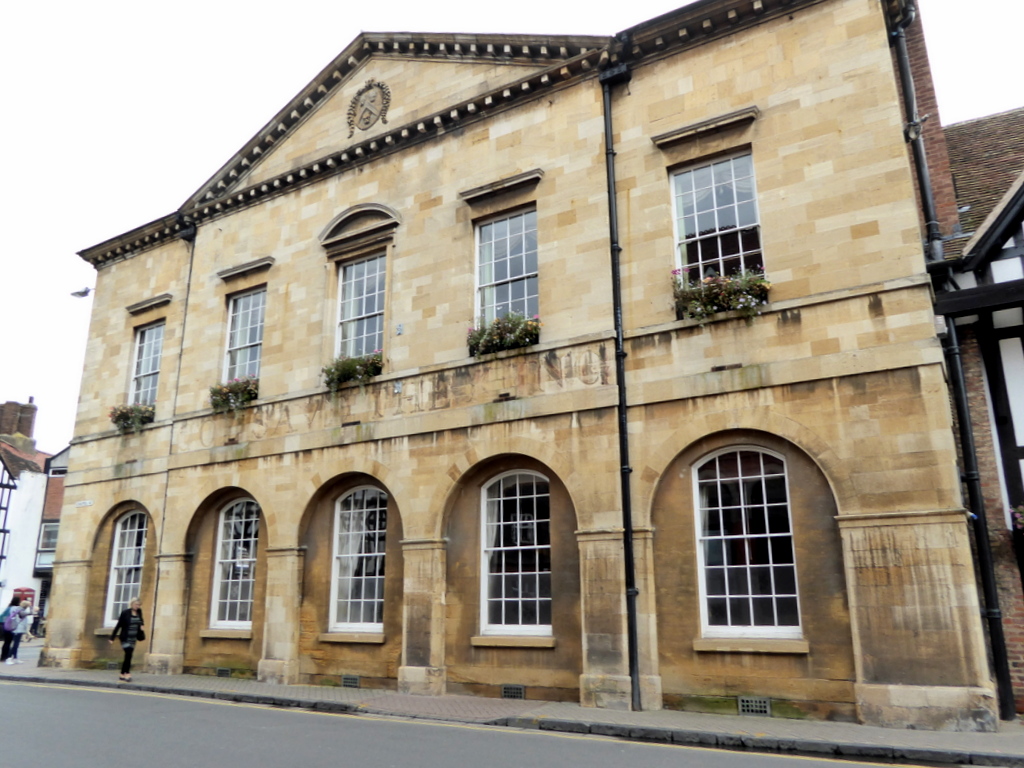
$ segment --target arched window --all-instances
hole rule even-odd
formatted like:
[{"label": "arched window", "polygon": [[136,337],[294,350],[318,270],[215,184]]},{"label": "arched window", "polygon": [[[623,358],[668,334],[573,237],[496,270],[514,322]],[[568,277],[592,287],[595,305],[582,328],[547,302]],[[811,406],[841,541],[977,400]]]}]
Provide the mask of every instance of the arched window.
[{"label": "arched window", "polygon": [[148,521],[147,515],[140,511],[133,511],[120,518],[114,526],[114,533],[105,617],[105,626],[114,626],[121,612],[129,606],[132,599],[140,595]]},{"label": "arched window", "polygon": [[385,555],[388,495],[375,487],[360,487],[337,500],[335,517],[330,622],[332,631],[383,631]]},{"label": "arched window", "polygon": [[225,628],[251,628],[260,510],[258,503],[251,500],[239,500],[231,504],[221,512],[218,533],[211,616],[211,626]]},{"label": "arched window", "polygon": [[694,477],[696,496],[699,575],[703,632],[708,637],[761,636],[797,638],[801,636],[794,551],[785,462],[781,456],[761,449],[742,447],[720,451],[695,467]]},{"label": "arched window", "polygon": [[551,635],[552,618],[550,508],[548,479],[536,472],[514,471],[498,476],[483,489],[481,501],[482,512],[481,603],[481,633],[494,635]]}]

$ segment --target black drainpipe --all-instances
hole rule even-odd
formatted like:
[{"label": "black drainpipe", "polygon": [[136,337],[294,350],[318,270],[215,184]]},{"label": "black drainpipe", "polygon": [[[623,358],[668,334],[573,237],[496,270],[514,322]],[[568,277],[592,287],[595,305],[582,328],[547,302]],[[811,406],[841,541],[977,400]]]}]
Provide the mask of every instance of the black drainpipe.
[{"label": "black drainpipe", "polygon": [[975,536],[978,562],[985,604],[983,615],[987,621],[997,688],[1000,718],[1004,720],[1015,719],[1015,705],[998,595],[995,581],[994,568],[971,419],[966,391],[966,386],[955,318],[947,320],[948,335],[944,343],[953,385],[953,393],[959,425],[964,467],[962,479],[967,486]]},{"label": "black drainpipe", "polygon": [[[964,471],[961,479],[967,487],[975,537],[978,564],[985,606],[982,614],[987,622],[993,665],[996,679],[1000,718],[1007,721],[1015,718],[1015,706],[991,549],[977,457],[955,317],[947,317],[948,337],[943,341],[950,370],[952,392],[958,419]],[[927,224],[926,262],[944,262],[944,252],[922,134],[922,120],[918,117],[916,97],[904,30],[916,19],[916,0],[906,0],[904,17],[892,32],[908,122],[904,130],[905,138],[912,147],[923,211]]]},{"label": "black drainpipe", "polygon": [[611,93],[612,86],[628,82],[632,76],[628,64],[619,62],[601,71],[599,78],[602,88],[605,131],[605,148],[614,323],[615,327],[615,355],[618,402],[617,406],[625,572],[628,663],[631,686],[632,711],[641,711],[636,598],[638,594],[635,572],[631,503],[629,450],[626,385],[620,273],[620,252],[617,209]]},{"label": "black drainpipe", "polygon": [[942,240],[926,156],[923,135],[923,121],[918,114],[915,89],[906,42],[905,29],[917,18],[915,0],[906,0],[904,16],[892,33],[893,42],[895,46],[907,121],[904,131],[905,140],[911,144],[927,230],[927,244],[926,261],[942,261],[944,257]]}]

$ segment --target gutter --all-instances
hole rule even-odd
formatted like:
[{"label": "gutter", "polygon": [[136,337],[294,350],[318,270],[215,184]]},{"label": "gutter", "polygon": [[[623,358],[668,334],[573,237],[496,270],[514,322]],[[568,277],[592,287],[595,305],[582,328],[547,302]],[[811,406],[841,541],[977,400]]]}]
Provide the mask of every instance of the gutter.
[{"label": "gutter", "polygon": [[892,32],[892,43],[896,49],[900,80],[904,97],[904,103],[907,120],[904,130],[905,139],[911,146],[914,158],[923,211],[926,220],[927,236],[926,261],[942,261],[944,257],[942,239],[926,155],[923,136],[923,122],[927,117],[921,118],[918,112],[916,94],[906,41],[905,30],[915,21],[917,14],[915,0],[906,0],[905,14]]}]

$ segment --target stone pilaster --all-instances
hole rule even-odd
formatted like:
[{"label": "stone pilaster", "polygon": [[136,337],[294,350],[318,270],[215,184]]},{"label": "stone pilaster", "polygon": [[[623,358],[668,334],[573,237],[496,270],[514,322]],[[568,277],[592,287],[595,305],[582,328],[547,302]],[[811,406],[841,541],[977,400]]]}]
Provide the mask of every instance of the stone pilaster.
[{"label": "stone pilaster", "polygon": [[998,721],[992,680],[988,672],[975,577],[964,512],[960,509],[839,516],[842,537],[857,669],[856,697],[860,720],[867,724],[939,730],[995,730]]},{"label": "stone pilaster", "polygon": [[284,547],[267,549],[266,605],[262,656],[258,665],[258,679],[262,682],[282,684],[295,684],[298,680],[298,652],[300,588],[304,555],[304,550],[297,547]]},{"label": "stone pilaster", "polygon": [[657,621],[657,610],[655,593],[653,539],[654,532],[653,528],[634,528],[634,559],[636,571],[636,584],[639,592],[637,599],[638,646],[640,677],[641,705],[644,711],[660,710],[663,706],[663,700],[658,658]]},{"label": "stone pilaster", "polygon": [[446,542],[442,539],[409,539],[402,541],[404,568],[403,663],[398,672],[398,687],[400,692],[431,695],[442,695],[446,692],[445,656],[445,624],[444,605],[446,562]]},{"label": "stone pilaster", "polygon": [[53,588],[50,598],[45,645],[40,658],[40,665],[64,668],[76,668],[80,662],[88,596],[89,578],[92,562],[88,560],[64,560],[54,562],[53,579]]},{"label": "stone pilaster", "polygon": [[145,668],[149,674],[182,674],[183,664],[184,638],[187,609],[186,600],[186,586],[188,555],[182,554],[157,554],[157,585],[153,615],[153,625],[149,631],[150,640],[149,651],[145,658]]},{"label": "stone pilaster", "polygon": [[583,672],[580,678],[580,696],[582,706],[627,710],[631,709],[631,682],[628,671],[625,587],[622,540],[622,528],[577,531],[580,554],[580,566]]}]

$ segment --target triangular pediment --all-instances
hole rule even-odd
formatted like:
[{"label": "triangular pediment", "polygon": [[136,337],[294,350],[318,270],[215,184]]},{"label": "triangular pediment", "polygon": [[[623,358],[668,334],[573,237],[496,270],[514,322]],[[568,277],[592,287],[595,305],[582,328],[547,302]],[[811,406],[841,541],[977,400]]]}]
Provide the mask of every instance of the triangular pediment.
[{"label": "triangular pediment", "polygon": [[[174,239],[192,241],[201,223],[262,201],[431,140],[539,98],[546,98],[596,75],[611,84],[628,81],[631,68],[724,37],[821,0],[701,0],[635,26],[612,37],[388,33],[362,33],[238,151],[176,211],[79,252],[80,257],[99,268]],[[896,24],[904,0],[891,0],[891,23]]]},{"label": "triangular pediment", "polygon": [[586,54],[609,43],[607,37],[545,37],[498,35],[422,35],[402,34],[362,34],[350,45],[184,204],[187,209],[269,181],[338,151],[385,134],[396,125],[414,125],[444,110],[447,105],[461,104]]}]

